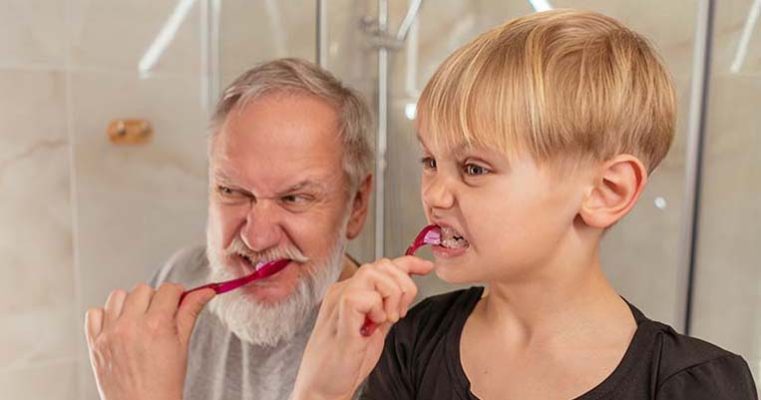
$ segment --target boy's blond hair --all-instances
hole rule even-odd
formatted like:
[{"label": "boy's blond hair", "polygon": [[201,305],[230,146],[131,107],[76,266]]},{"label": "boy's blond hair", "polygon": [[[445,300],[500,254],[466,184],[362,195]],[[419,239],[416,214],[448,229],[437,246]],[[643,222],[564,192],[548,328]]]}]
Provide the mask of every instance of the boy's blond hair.
[{"label": "boy's blond hair", "polygon": [[675,95],[671,78],[654,50],[647,40],[612,18],[593,12],[566,10],[557,10],[533,14],[510,21],[481,35],[449,56],[438,69],[423,91],[418,106],[420,128],[438,144],[453,145],[463,142],[496,148],[509,157],[527,152],[538,162],[606,160],[618,154],[631,154],[641,159],[650,173],[665,156],[673,139],[675,120]]}]

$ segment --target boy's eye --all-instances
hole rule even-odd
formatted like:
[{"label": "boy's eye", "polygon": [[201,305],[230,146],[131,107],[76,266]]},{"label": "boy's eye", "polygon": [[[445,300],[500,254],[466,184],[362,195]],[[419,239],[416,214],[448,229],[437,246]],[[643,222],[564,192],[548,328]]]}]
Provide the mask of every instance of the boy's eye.
[{"label": "boy's eye", "polygon": [[436,161],[434,158],[430,157],[425,157],[421,158],[421,160],[422,165],[423,163],[423,168],[426,169],[435,169],[436,167]]},{"label": "boy's eye", "polygon": [[469,163],[464,166],[464,171],[466,175],[473,176],[479,176],[487,174],[489,170],[482,166],[475,164]]}]

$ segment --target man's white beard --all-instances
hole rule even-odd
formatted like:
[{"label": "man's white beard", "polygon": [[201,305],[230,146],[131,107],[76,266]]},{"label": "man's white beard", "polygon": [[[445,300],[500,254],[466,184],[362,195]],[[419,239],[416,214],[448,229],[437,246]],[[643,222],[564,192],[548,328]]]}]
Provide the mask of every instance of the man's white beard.
[{"label": "man's white beard", "polygon": [[[242,341],[255,345],[272,347],[282,341],[287,341],[293,338],[315,314],[329,286],[336,282],[342,270],[342,263],[346,241],[346,220],[344,222],[329,257],[324,263],[315,264],[301,276],[294,291],[287,297],[274,304],[262,304],[248,296],[241,290],[229,292],[214,298],[210,303],[210,311],[219,317],[222,322]],[[230,272],[232,269],[225,266],[222,260],[219,244],[213,233],[214,229],[209,227],[207,234],[207,255],[211,271],[211,279],[215,282],[239,277]]]}]

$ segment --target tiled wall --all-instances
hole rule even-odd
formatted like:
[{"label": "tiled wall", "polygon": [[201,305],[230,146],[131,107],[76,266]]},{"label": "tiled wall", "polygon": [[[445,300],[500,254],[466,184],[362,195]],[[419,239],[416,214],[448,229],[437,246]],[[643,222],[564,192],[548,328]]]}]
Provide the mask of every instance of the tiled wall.
[{"label": "tiled wall", "polygon": [[[102,306],[109,291],[119,287],[128,289],[149,277],[178,248],[203,242],[206,212],[206,140],[208,115],[201,35],[208,30],[203,9],[210,1],[144,0],[127,2],[112,0],[0,0],[0,217],[0,270],[5,278],[0,283],[0,399],[97,399],[97,394],[87,358],[82,330],[84,312],[90,306]],[[219,73],[222,87],[254,63],[280,56],[314,57],[315,8],[291,1],[221,1]],[[141,118],[150,122],[155,133],[149,143],[138,146],[116,146],[107,139],[106,126],[116,118]],[[137,66],[172,14],[180,11],[183,3],[191,5],[154,67],[147,73],[139,73]]]},{"label": "tiled wall", "polygon": [[[202,107],[200,68],[200,4],[194,4],[150,75],[141,77],[137,68],[140,59],[178,3],[174,1],[53,1],[0,0],[0,236],[0,269],[4,278],[0,286],[0,398],[19,399],[97,399],[87,359],[81,329],[86,306],[102,305],[109,290],[147,280],[155,268],[180,246],[202,241],[205,222],[206,184],[205,136],[206,112]],[[123,147],[110,144],[105,132],[109,121],[116,118],[144,118],[154,126],[154,138],[145,146]]]},{"label": "tiled wall", "polygon": [[70,177],[71,149],[66,101],[68,95],[66,65],[65,2],[23,1],[1,1],[0,6],[0,142],[0,270],[3,277],[0,287],[0,397],[30,399],[52,398],[77,399],[78,341],[78,304],[76,300],[77,283],[75,273]]}]

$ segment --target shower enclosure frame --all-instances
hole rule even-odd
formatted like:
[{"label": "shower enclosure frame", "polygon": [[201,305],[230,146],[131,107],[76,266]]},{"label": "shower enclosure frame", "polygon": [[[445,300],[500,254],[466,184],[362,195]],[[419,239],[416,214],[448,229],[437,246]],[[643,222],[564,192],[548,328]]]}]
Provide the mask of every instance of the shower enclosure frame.
[{"label": "shower enclosure frame", "polygon": [[[708,107],[708,95],[715,0],[698,0],[696,24],[688,118],[684,197],[679,243],[680,262],[677,268],[678,278],[676,314],[679,319],[674,326],[685,334],[690,334],[694,294],[693,290],[696,271],[702,174]],[[386,155],[388,135],[389,58],[391,52],[402,47],[412,26],[423,4],[423,0],[409,0],[407,12],[395,34],[389,30],[388,0],[375,0],[377,4],[377,17],[361,21],[376,50],[378,74],[377,83],[377,115],[375,172],[374,254],[377,259],[385,254]],[[202,99],[206,110],[211,112],[220,91],[219,53],[221,0],[200,0],[202,25],[201,44],[203,78],[201,83]],[[315,62],[328,70],[329,25],[328,18],[329,0],[315,0],[316,13],[315,52]]]}]

